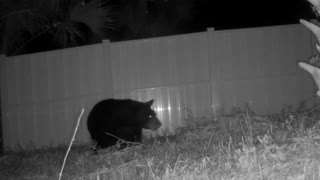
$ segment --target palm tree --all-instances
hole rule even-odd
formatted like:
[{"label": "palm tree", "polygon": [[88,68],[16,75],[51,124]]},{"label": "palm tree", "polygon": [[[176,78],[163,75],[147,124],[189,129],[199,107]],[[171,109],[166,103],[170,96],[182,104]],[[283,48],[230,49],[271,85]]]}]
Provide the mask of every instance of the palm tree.
[{"label": "palm tree", "polygon": [[100,42],[106,36],[106,32],[114,27],[114,23],[108,3],[108,1],[94,0],[87,1],[83,0],[26,0],[0,0],[1,23],[0,28],[2,52],[8,55],[15,55],[49,50],[76,46]]}]

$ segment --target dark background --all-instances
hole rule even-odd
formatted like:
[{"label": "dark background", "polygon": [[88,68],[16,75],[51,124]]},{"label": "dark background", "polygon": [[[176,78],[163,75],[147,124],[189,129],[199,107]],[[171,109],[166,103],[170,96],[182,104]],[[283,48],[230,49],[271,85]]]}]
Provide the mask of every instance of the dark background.
[{"label": "dark background", "polygon": [[[92,44],[101,43],[103,39],[108,39],[112,42],[157,37],[204,31],[210,27],[220,30],[256,27],[292,24],[298,23],[300,18],[308,19],[317,18],[312,10],[310,3],[306,0],[268,0],[264,1],[250,0],[238,0],[234,1],[218,0],[50,0],[46,1],[40,0],[0,0],[0,53],[4,53],[9,56],[59,49]],[[78,6],[81,8],[95,1],[99,2],[108,9],[113,21],[112,28],[105,28],[103,36],[98,36],[91,30],[89,26],[80,22],[76,22],[69,18],[72,7]],[[81,34],[82,38],[76,39],[67,33],[59,39],[62,41],[55,41],[58,29],[69,29],[68,24],[72,23]],[[34,21],[33,17],[40,17],[43,19]],[[25,13],[27,9],[33,11],[30,13]],[[59,10],[56,15],[54,10]],[[47,9],[50,13],[46,13]],[[30,16],[32,12],[34,16]]]},{"label": "dark background", "polygon": [[313,17],[312,14],[311,5],[305,0],[268,0],[264,1],[250,0],[227,1],[219,0],[221,1],[209,0],[197,0],[196,2],[195,15],[196,29],[201,29],[209,26],[214,27],[217,29],[225,29],[240,28],[253,27],[266,26],[286,24],[298,23],[298,18],[308,18]]},{"label": "dark background", "polygon": [[[131,0],[131,3],[137,6],[130,5],[127,0],[122,0],[122,4],[118,4],[119,10],[118,9],[119,15],[120,32],[116,32],[116,36],[109,38],[116,41],[120,40],[137,39],[149,37],[153,37],[195,32],[204,31],[209,27],[213,27],[217,30],[232,29],[255,27],[291,24],[296,24],[300,18],[310,19],[315,18],[310,3],[306,0],[268,0],[264,1],[250,0],[235,1],[217,0],[150,0],[142,1],[146,3],[146,7],[140,7],[136,5],[141,1],[137,0]],[[132,23],[139,24],[144,22],[147,26],[141,29],[141,34],[130,34],[130,24]],[[131,15],[142,18],[134,20],[137,22],[125,21],[123,16],[128,16],[127,9],[130,9],[137,12]],[[148,12],[141,16],[137,15],[143,11]],[[128,8],[124,8],[127,4]]]}]

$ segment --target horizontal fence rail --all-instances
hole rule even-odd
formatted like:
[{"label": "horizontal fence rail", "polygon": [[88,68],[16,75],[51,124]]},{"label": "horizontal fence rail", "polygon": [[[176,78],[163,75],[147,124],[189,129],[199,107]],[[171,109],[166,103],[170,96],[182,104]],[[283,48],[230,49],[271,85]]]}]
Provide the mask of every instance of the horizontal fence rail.
[{"label": "horizontal fence rail", "polygon": [[0,77],[3,141],[5,149],[15,149],[20,146],[26,149],[45,146],[55,146],[68,143],[82,107],[85,111],[76,140],[81,143],[86,143],[90,141],[86,125],[86,118],[94,104],[102,99],[111,98],[129,98],[141,101],[155,99],[154,108],[163,124],[157,132],[146,131],[145,134],[150,136],[174,134],[176,129],[184,125],[186,118],[205,119],[210,119],[214,116],[232,112],[232,108],[248,106],[257,113],[264,114],[278,112],[285,106],[296,106],[303,101],[310,99],[313,95],[313,82],[308,75],[297,68],[297,62],[309,58],[314,52],[311,33],[300,25],[287,25],[270,27],[217,31],[211,28],[204,32],[157,38],[112,43],[105,41],[100,44],[11,57],[0,56]]}]

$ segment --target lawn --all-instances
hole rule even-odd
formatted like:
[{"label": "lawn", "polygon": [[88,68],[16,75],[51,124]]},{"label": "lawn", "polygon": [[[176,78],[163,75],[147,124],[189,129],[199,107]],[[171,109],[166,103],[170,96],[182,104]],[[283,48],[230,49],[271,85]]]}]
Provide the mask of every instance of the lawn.
[{"label": "lawn", "polygon": [[[271,179],[314,180],[319,179],[320,151],[320,128],[319,124],[320,116],[320,106],[312,109],[302,109],[294,111],[284,111],[280,113],[261,116],[247,110],[242,111],[236,110],[231,115],[214,117],[213,119],[195,118],[191,115],[186,120],[187,126],[178,130],[174,136],[152,138],[143,140],[142,144],[121,150],[111,148],[99,151],[97,155],[93,153],[89,144],[73,144],[63,171],[62,179],[79,180],[100,180],[104,179],[113,180],[143,180],[151,179],[176,180],[180,179],[187,180],[202,180],[213,179],[224,180],[228,179],[247,180],[255,179],[262,180]],[[13,179],[47,180],[58,179],[60,170],[68,147],[63,147],[35,149],[32,151],[8,152],[0,158],[0,179],[8,180]]]}]

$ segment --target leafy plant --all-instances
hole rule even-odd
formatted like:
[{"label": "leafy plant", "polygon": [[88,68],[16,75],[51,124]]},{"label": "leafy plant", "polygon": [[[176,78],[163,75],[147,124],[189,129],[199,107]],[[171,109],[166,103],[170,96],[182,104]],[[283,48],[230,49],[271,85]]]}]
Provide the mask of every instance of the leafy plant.
[{"label": "leafy plant", "polygon": [[8,55],[15,55],[69,47],[100,42],[106,34],[104,33],[109,29],[113,29],[114,25],[114,22],[108,1],[94,0],[88,1],[87,3],[83,0],[53,0],[49,1],[37,0],[3,0],[0,4],[1,8],[0,13],[1,18],[2,40],[2,47],[4,52]]}]

